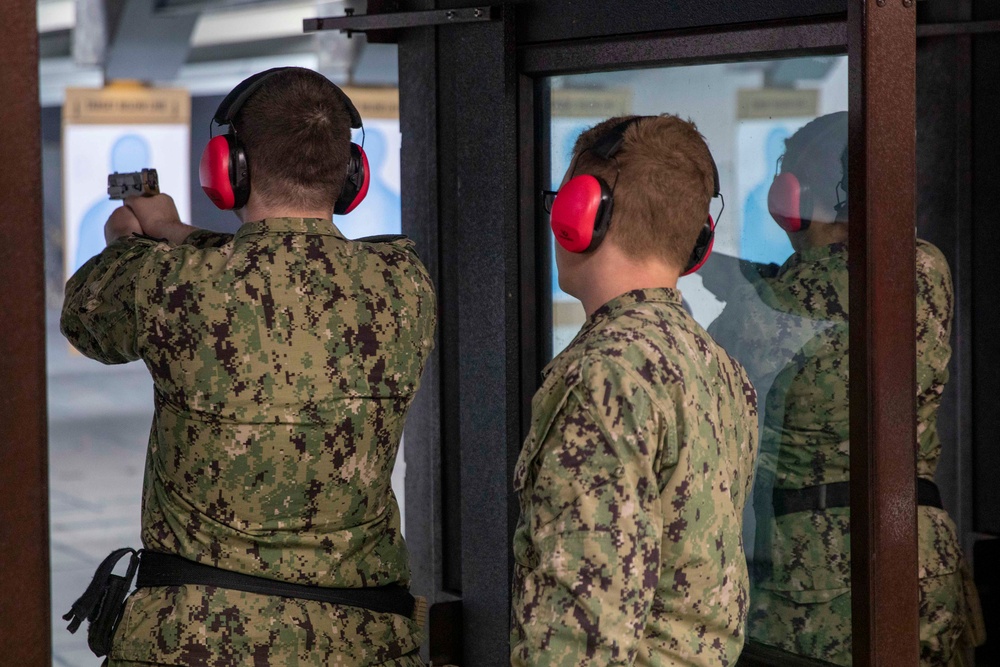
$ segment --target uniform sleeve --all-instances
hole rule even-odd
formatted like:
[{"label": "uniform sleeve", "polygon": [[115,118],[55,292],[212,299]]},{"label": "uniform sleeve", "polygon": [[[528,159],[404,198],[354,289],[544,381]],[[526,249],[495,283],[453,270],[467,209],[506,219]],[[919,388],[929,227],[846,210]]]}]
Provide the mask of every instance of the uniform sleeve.
[{"label": "uniform sleeve", "polygon": [[[922,241],[918,246],[917,263],[916,345],[917,349],[917,433],[919,450],[923,458],[931,457],[936,460],[940,448],[940,444],[934,424],[934,418],[949,376],[948,365],[951,354],[950,340],[953,310],[953,285],[947,261],[937,248]],[[929,471],[917,470],[922,475]]]},{"label": "uniform sleeve", "polygon": [[86,263],[71,277],[66,286],[60,324],[62,333],[76,349],[86,356],[106,364],[118,364],[137,360],[136,280],[142,265],[157,242],[146,238],[131,237],[117,241]]},{"label": "uniform sleeve", "polygon": [[537,455],[526,514],[533,562],[521,572],[514,590],[512,665],[548,665],[567,667],[582,665],[628,665],[634,662],[659,579],[663,523],[656,469],[672,458],[676,466],[676,442],[664,448],[659,444],[666,429],[666,412],[653,404],[640,382],[611,360],[602,360],[583,366],[580,378],[553,419]]}]

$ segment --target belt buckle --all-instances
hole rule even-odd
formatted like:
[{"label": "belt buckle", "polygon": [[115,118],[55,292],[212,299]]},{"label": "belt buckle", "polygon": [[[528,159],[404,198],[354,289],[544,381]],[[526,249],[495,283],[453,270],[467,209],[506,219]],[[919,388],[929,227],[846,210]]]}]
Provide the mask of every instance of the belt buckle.
[{"label": "belt buckle", "polygon": [[827,485],[823,484],[818,487],[818,505],[817,509],[820,511],[825,511],[827,508]]}]

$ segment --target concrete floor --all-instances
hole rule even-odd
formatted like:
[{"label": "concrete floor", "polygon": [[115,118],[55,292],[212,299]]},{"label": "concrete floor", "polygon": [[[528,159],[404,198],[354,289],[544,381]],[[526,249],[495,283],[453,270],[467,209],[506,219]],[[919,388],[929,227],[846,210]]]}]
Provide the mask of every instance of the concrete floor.
[{"label": "concrete floor", "polygon": [[53,638],[53,664],[63,667],[97,667],[103,662],[89,651],[86,640],[86,624],[74,635],[69,633],[62,617],[86,588],[99,562],[118,546],[139,546],[139,523],[142,477],[147,439],[152,415],[152,384],[142,363],[106,367],[73,351],[58,332],[57,313],[50,313],[48,332],[48,383],[51,551]]},{"label": "concrete floor", "polygon": [[[53,664],[60,667],[98,667],[103,662],[88,650],[85,623],[76,634],[70,634],[62,617],[88,585],[98,564],[114,549],[124,546],[140,547],[139,523],[142,479],[148,434],[152,416],[152,383],[142,362],[108,367],[88,359],[72,350],[58,331],[58,312],[49,312],[48,337],[48,384],[53,651]],[[393,475],[393,486],[404,512],[402,446]]]}]

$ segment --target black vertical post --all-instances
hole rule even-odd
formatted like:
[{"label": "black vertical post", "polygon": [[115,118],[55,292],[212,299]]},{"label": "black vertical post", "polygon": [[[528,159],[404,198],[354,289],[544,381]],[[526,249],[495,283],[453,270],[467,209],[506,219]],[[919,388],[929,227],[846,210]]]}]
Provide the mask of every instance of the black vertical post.
[{"label": "black vertical post", "polygon": [[545,78],[521,74],[519,78],[520,138],[519,172],[521,176],[520,195],[522,320],[521,325],[522,372],[522,412],[521,433],[526,436],[530,427],[532,398],[542,380],[541,371],[552,358],[552,279],[555,268],[552,264],[552,234],[540,195],[541,189],[551,189],[550,177],[551,165],[551,91],[549,83]]},{"label": "black vertical post", "polygon": [[[514,27],[511,9],[505,7],[496,22],[404,30],[399,42],[402,150],[403,232],[414,238],[436,284],[439,302],[438,345],[427,370],[406,430],[407,492],[407,538],[411,552],[415,591],[441,603],[461,598],[462,614],[441,614],[441,618],[461,619],[462,628],[449,628],[447,620],[432,627],[431,634],[461,632],[462,665],[503,665],[508,663],[511,541],[518,510],[510,482],[521,442],[522,400],[522,319],[521,264],[532,253],[522,247],[518,195],[518,81],[515,68]],[[430,637],[431,644],[455,646],[454,637]],[[422,2],[412,2],[406,9],[426,9]]]},{"label": "black vertical post", "polygon": [[[453,620],[462,616],[452,608],[442,615],[440,605],[454,605],[462,592],[461,521],[459,510],[461,494],[461,453],[459,443],[457,405],[458,284],[452,266],[442,264],[441,203],[438,149],[437,28],[427,27],[401,31],[398,42],[401,140],[402,231],[413,240],[436,288],[438,305],[436,342],[406,424],[404,452],[405,462],[406,537],[409,551],[414,594],[426,597],[431,606],[427,640],[422,655],[425,661],[446,651],[448,662],[460,661],[462,630]],[[433,3],[423,0],[412,9],[428,9]]]},{"label": "black vertical post", "polygon": [[429,598],[432,603],[439,600],[438,592],[443,588],[441,507],[443,475],[439,462],[442,456],[442,398],[441,393],[442,355],[450,352],[451,341],[447,331],[450,323],[449,295],[442,293],[438,227],[437,131],[435,84],[436,40],[434,27],[403,31],[399,44],[400,118],[402,143],[401,150],[401,195],[406,204],[402,210],[402,231],[416,243],[418,253],[427,268],[437,292],[439,313],[436,346],[428,362],[406,424],[404,451],[405,463],[406,536],[410,554],[415,593]]},{"label": "black vertical post", "polygon": [[487,24],[440,27],[438,46],[439,132],[441,192],[441,263],[458,288],[457,306],[457,400],[445,409],[457,411],[461,454],[461,543],[465,665],[505,665],[509,659],[509,613],[512,533],[518,512],[511,486],[513,468],[520,445],[521,396],[520,373],[520,309],[518,197],[518,108],[513,23],[510,7],[505,7],[501,19]]}]

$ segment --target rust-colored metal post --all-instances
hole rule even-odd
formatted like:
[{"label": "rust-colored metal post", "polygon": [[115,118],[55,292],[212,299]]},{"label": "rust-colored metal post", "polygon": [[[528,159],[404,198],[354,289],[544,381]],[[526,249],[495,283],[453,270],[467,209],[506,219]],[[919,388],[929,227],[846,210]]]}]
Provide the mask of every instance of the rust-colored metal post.
[{"label": "rust-colored metal post", "polygon": [[11,0],[5,2],[0,29],[0,209],[3,219],[3,234],[0,240],[0,663],[28,667],[51,666],[48,524],[44,290],[44,240],[42,211],[40,115],[38,80],[38,37],[36,23],[36,0]]},{"label": "rust-colored metal post", "polygon": [[850,109],[850,249],[851,503],[853,658],[857,666],[918,665],[919,650],[915,445],[915,45],[916,4],[914,0],[851,0],[849,5]]}]

